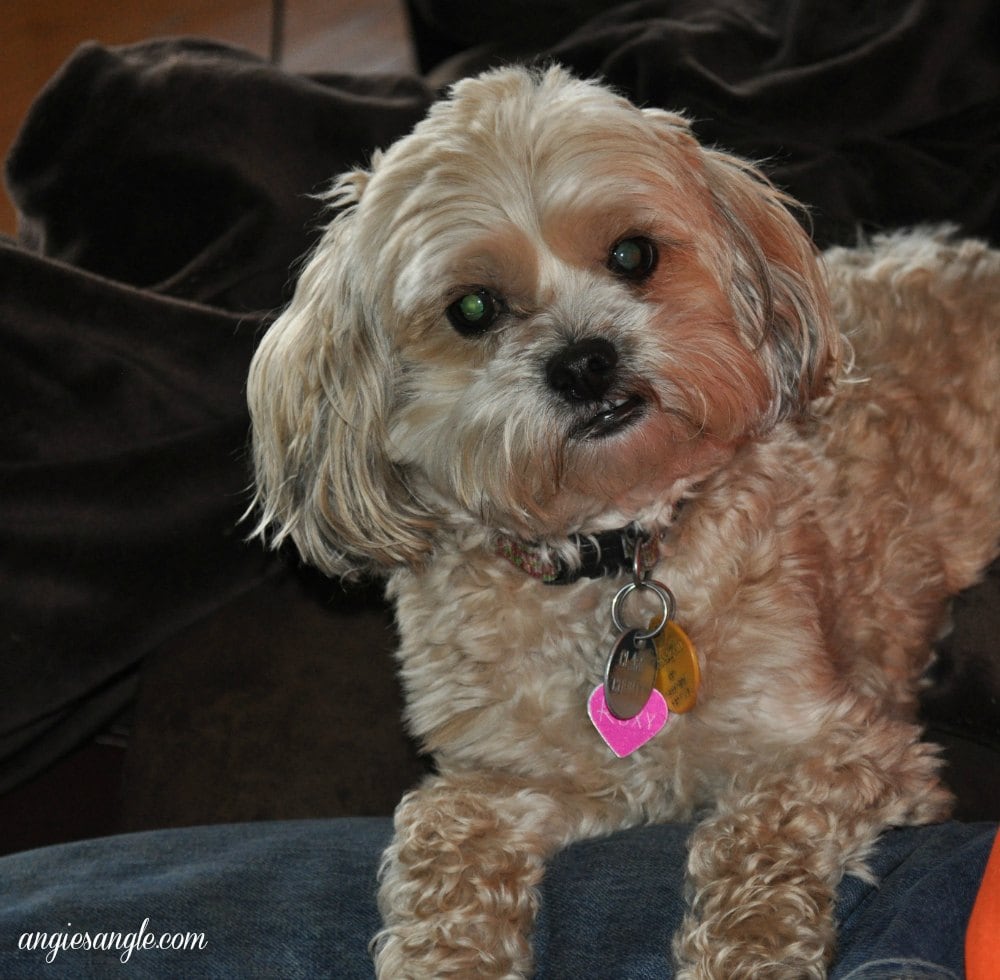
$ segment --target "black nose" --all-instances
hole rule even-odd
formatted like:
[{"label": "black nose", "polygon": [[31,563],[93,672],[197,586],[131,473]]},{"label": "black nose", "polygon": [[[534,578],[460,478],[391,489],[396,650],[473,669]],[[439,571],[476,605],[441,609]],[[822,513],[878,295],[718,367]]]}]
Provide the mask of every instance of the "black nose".
[{"label": "black nose", "polygon": [[550,359],[546,368],[546,375],[550,387],[570,402],[594,402],[603,400],[612,383],[618,360],[617,352],[610,342],[602,338],[587,338],[569,344]]}]

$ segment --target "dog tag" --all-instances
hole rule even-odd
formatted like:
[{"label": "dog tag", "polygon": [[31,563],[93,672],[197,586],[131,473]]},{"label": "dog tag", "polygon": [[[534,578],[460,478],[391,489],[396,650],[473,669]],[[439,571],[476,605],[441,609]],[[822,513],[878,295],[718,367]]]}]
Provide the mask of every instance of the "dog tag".
[{"label": "dog tag", "polygon": [[[653,638],[656,654],[657,667],[655,677],[655,687],[664,697],[671,712],[682,714],[695,707],[700,679],[700,667],[693,643],[683,629],[675,622],[669,620],[662,630]],[[659,622],[655,620],[650,623],[650,630]]]},{"label": "dog tag", "polygon": [[608,659],[603,686],[607,708],[614,717],[620,720],[632,719],[641,712],[649,700],[654,684],[657,668],[657,656],[651,640],[643,638],[644,634],[639,629],[631,629],[620,635]]},{"label": "dog tag", "polygon": [[617,719],[608,709],[603,685],[597,685],[588,700],[588,714],[593,724],[605,742],[618,758],[624,758],[653,738],[666,724],[669,712],[662,694],[654,688],[645,706],[636,716],[627,720]]}]

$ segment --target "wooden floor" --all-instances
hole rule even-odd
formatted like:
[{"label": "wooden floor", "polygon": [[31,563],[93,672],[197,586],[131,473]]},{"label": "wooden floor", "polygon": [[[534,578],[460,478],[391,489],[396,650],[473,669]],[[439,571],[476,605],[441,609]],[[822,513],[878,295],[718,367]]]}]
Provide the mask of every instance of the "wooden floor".
[{"label": "wooden floor", "polygon": [[[0,156],[5,157],[32,99],[80,42],[93,39],[109,45],[126,44],[156,36],[199,35],[238,45],[267,58],[276,57],[282,66],[292,71],[406,72],[413,69],[402,0],[86,0],[21,0],[11,3],[0,3],[0,92]],[[0,199],[0,232],[15,232],[15,214],[5,192]]]}]

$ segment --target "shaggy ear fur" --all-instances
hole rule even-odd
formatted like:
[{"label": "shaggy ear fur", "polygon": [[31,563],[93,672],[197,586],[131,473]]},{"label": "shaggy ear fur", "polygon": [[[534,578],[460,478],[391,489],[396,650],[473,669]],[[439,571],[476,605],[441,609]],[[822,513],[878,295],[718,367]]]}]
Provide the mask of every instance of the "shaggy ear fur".
[{"label": "shaggy ear fur", "polygon": [[255,534],[269,537],[274,547],[291,537],[305,561],[332,575],[345,575],[369,567],[384,569],[419,562],[430,549],[432,523],[426,511],[407,490],[401,472],[386,456],[387,439],[384,424],[393,397],[394,363],[385,332],[367,321],[359,286],[362,272],[352,265],[353,212],[370,175],[361,171],[341,177],[328,196],[329,204],[346,208],[332,221],[302,272],[290,305],[266,333],[252,361],[248,379],[258,518]]},{"label": "shaggy ear fur", "polygon": [[776,394],[770,415],[762,420],[765,427],[776,420],[800,414],[813,399],[827,393],[840,365],[840,334],[833,323],[822,263],[814,244],[791,213],[802,206],[779,190],[751,163],[720,151],[702,147],[695,138],[685,117],[655,109],[646,109],[675,148],[679,142],[691,158],[693,168],[702,172],[718,222],[717,238],[729,247],[723,254],[729,267],[720,270],[730,284],[730,293],[745,344],[759,352]]},{"label": "shaggy ear fur", "polygon": [[769,422],[803,413],[812,400],[828,392],[840,362],[840,334],[833,321],[822,262],[814,244],[789,210],[800,205],[771,184],[761,172],[744,160],[713,150],[701,151],[715,208],[721,223],[720,235],[732,246],[732,299],[747,342],[757,350],[770,374],[776,397]]}]

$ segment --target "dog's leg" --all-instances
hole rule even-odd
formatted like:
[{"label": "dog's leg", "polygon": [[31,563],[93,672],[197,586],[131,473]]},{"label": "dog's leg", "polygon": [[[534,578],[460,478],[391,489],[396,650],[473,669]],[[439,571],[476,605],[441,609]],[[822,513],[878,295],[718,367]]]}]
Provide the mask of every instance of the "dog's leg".
[{"label": "dog's leg", "polygon": [[546,859],[569,840],[611,829],[600,805],[575,797],[571,803],[497,774],[434,776],[403,799],[396,812],[396,834],[383,859],[379,900],[385,926],[372,942],[378,977],[395,980],[430,980],[434,978],[522,978],[532,975],[531,936]]},{"label": "dog's leg", "polygon": [[819,980],[825,976],[835,945],[834,906],[837,886],[845,873],[866,874],[865,860],[878,835],[889,826],[930,823],[947,817],[951,798],[938,781],[936,749],[917,742],[917,730],[901,723],[875,721],[866,729],[836,732],[789,767],[765,760],[760,770],[739,781],[692,834],[688,866],[689,912],[674,945],[681,980]]}]

